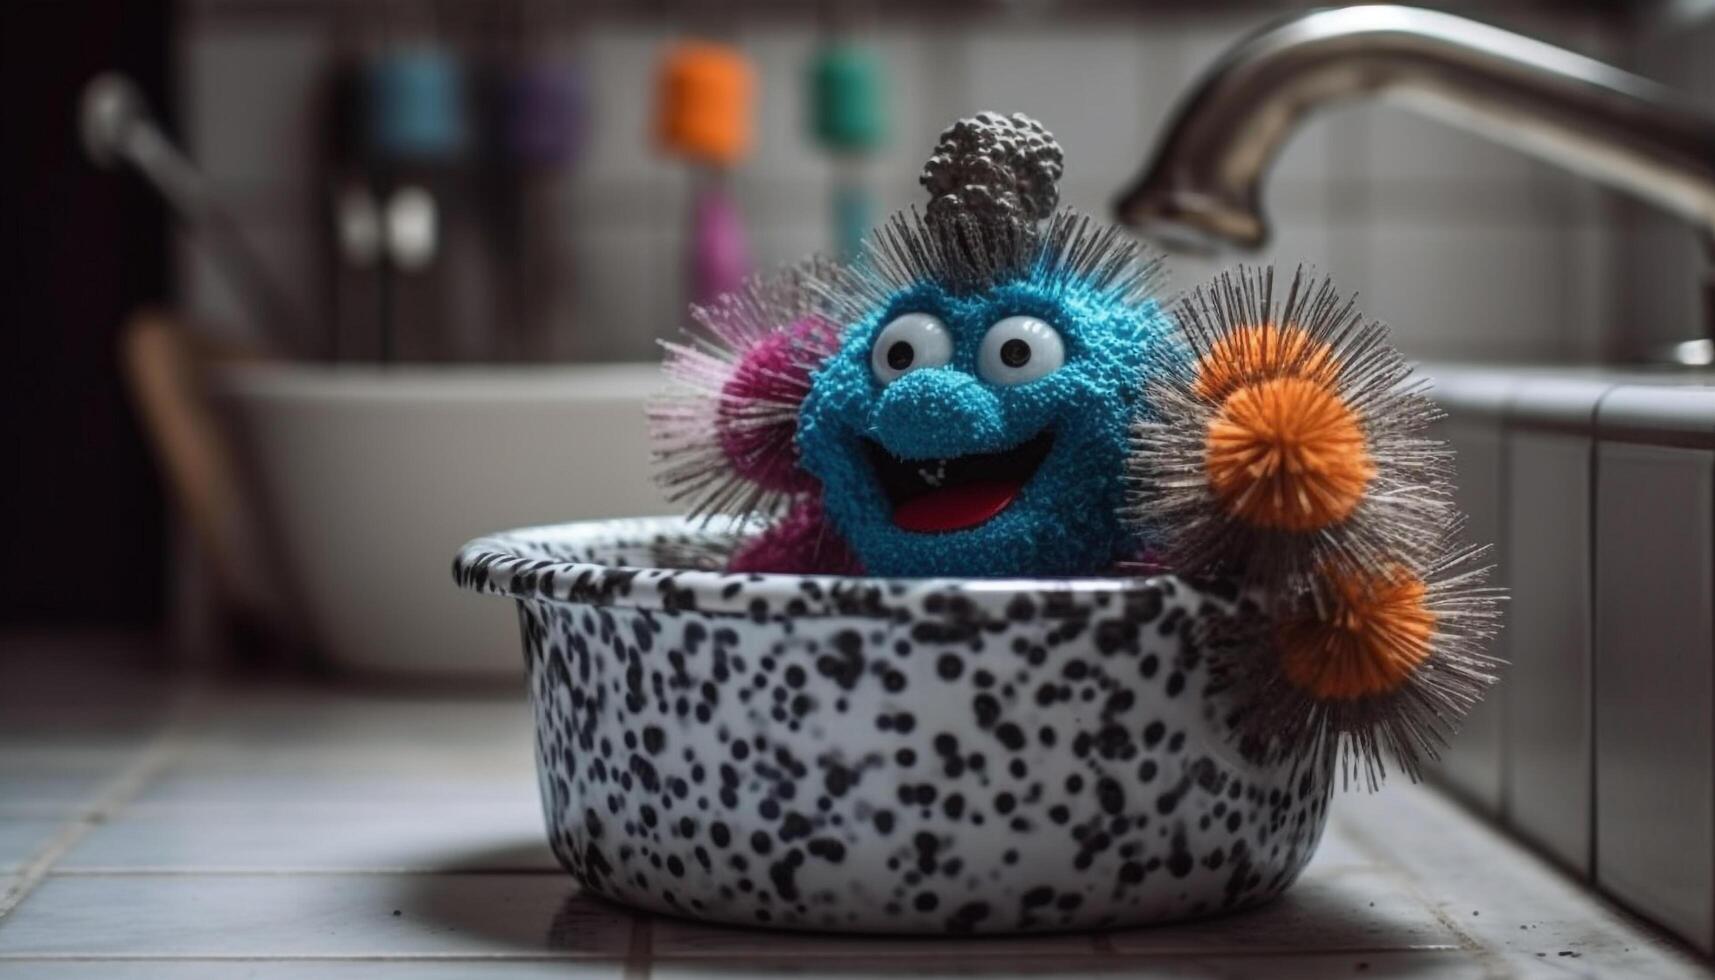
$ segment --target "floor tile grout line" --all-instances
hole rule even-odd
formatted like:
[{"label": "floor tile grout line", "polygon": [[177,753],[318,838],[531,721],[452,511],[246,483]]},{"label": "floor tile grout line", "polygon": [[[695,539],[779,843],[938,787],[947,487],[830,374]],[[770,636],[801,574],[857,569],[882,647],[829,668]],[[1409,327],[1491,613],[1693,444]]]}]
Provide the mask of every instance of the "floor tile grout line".
[{"label": "floor tile grout line", "polygon": [[[847,950],[809,957],[801,950],[789,953],[715,955],[694,953],[660,955],[628,951],[623,960],[610,954],[573,951],[490,952],[330,953],[268,952],[232,953],[188,952],[24,952],[0,953],[0,963],[41,962],[205,961],[210,962],[264,961],[338,962],[413,961],[436,962],[614,962],[623,965],[625,980],[649,980],[655,963],[682,965],[739,963],[768,966],[792,964],[858,963],[886,968],[905,962],[939,968],[951,963],[983,965],[1005,962],[1068,961],[1064,951],[1025,952],[1014,949],[985,953],[967,948],[929,953],[862,954]],[[1090,956],[1088,962],[1110,967],[1131,962],[1211,957],[1240,960],[1363,955],[1409,955],[1471,952],[1453,944],[1417,946],[1252,947],[1241,949],[1213,949],[1206,947],[1165,947],[1158,949],[1116,952],[1111,956]]]},{"label": "floor tile grout line", "polygon": [[1243,947],[1167,946],[1143,949],[1115,948],[1111,957],[1118,959],[1133,959],[1137,958],[1215,956],[1238,958],[1375,954],[1402,954],[1469,952],[1465,947],[1452,943],[1423,943],[1407,945],[1379,944],[1371,945],[1349,944],[1335,944],[1311,946],[1287,945],[1251,945]]},{"label": "floor tile grout line", "polygon": [[[902,961],[985,963],[997,961],[1072,961],[1105,964],[1134,959],[1218,956],[1239,958],[1374,954],[1399,954],[1472,952],[1452,943],[1406,945],[1248,946],[1243,948],[1203,946],[1165,946],[1143,949],[1096,951],[1080,956],[1070,956],[1067,949],[1045,948],[1039,951],[1013,948],[984,952],[979,939],[973,946],[915,950],[865,951],[837,947],[822,953],[810,948],[797,948],[786,954],[744,949],[727,953],[685,952],[653,953],[652,960],[659,963],[714,962],[822,962],[828,960],[890,964]],[[884,942],[887,937],[853,937]]]},{"label": "floor tile grout line", "polygon": [[1485,971],[1485,976],[1504,975],[1495,973],[1498,966],[1494,961],[1494,952],[1475,938],[1438,904],[1429,900],[1417,876],[1390,859],[1386,851],[1365,831],[1355,826],[1353,821],[1336,818],[1341,831],[1358,849],[1366,854],[1379,866],[1392,872],[1413,898],[1458,939],[1460,948],[1477,956]]},{"label": "floor tile grout line", "polygon": [[[1616,918],[1641,939],[1650,940],[1696,959],[1701,964],[1706,965],[1707,955],[1685,943],[1647,919],[1613,902],[1553,860],[1533,850],[1469,806],[1460,797],[1432,785],[1423,791],[1433,801],[1429,806],[1447,809],[1470,822],[1475,830],[1490,837],[1493,845],[1506,848],[1509,853],[1534,864],[1540,872],[1579,892],[1583,898],[1605,914]],[[1484,977],[1500,978],[1513,976],[1506,969],[1504,952],[1478,942],[1471,949],[1479,954],[1479,960],[1488,970]],[[1457,920],[1442,915],[1439,908],[1431,906],[1431,911],[1462,937],[1467,938],[1463,929],[1455,924]],[[1376,851],[1375,843],[1361,832],[1353,833],[1361,849]],[[1414,873],[1401,869],[1401,873],[1415,884],[1420,880]],[[1414,895],[1418,895],[1419,889],[1413,888]]]},{"label": "floor tile grout line", "polygon": [[632,921],[623,973],[623,980],[649,980],[653,967],[653,940],[652,917],[648,915],[636,915]]},{"label": "floor tile grout line", "polygon": [[11,889],[0,895],[0,927],[49,874],[53,866],[98,826],[109,818],[128,801],[139,795],[164,768],[188,750],[186,732],[191,716],[202,700],[200,685],[183,689],[170,709],[167,720],[132,761],[107,781],[93,794],[89,803],[74,810],[51,839],[24,865]]},{"label": "floor tile grout line", "polygon": [[1425,896],[1417,876],[1393,860],[1389,852],[1353,822],[1340,816],[1333,816],[1330,827],[1337,827],[1340,834],[1352,844],[1353,849],[1366,856],[1371,866],[1392,878],[1407,891],[1409,895],[1427,910],[1458,939],[1462,947],[1474,951],[1483,948],[1454,919],[1440,912]]},{"label": "floor tile grout line", "polygon": [[85,953],[0,953],[0,963],[93,962],[437,962],[507,962],[600,963],[617,962],[611,955],[571,952],[502,952],[330,953]]},{"label": "floor tile grout line", "polygon": [[567,872],[558,868],[521,868],[487,867],[425,868],[400,867],[364,868],[320,867],[286,868],[263,866],[250,867],[119,866],[74,866],[52,868],[47,873],[48,877],[64,878],[211,877],[350,877],[373,876],[499,876],[544,877],[564,876]]}]

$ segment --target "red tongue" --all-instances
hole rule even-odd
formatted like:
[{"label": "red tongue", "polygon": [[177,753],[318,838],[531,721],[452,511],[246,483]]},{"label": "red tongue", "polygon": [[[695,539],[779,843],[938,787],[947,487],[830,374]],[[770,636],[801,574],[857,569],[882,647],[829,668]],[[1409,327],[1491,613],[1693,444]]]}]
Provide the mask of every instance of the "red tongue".
[{"label": "red tongue", "polygon": [[1011,504],[1023,487],[1022,482],[1004,481],[979,481],[933,491],[905,502],[896,508],[893,514],[894,523],[904,530],[921,533],[949,532],[977,526],[994,517]]}]

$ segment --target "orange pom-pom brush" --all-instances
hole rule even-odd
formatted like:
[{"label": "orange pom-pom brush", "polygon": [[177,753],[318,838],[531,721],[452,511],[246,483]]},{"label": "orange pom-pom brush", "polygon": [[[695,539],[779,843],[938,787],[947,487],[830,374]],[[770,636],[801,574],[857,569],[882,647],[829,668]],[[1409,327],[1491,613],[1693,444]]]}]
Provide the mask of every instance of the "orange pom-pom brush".
[{"label": "orange pom-pom brush", "polygon": [[1332,352],[1327,344],[1312,337],[1308,331],[1294,324],[1282,325],[1270,321],[1257,324],[1237,325],[1226,331],[1218,331],[1202,339],[1207,349],[1196,359],[1194,385],[1198,395],[1212,402],[1220,402],[1238,388],[1256,381],[1285,377],[1298,377],[1330,383],[1337,374]]},{"label": "orange pom-pom brush", "polygon": [[1316,577],[1313,588],[1278,606],[1273,614],[1229,621],[1234,633],[1215,646],[1213,672],[1237,706],[1228,722],[1254,745],[1283,756],[1332,755],[1344,748],[1345,776],[1375,788],[1383,778],[1389,757],[1414,780],[1495,678],[1500,662],[1485,651],[1498,627],[1501,590],[1484,586],[1490,568],[1480,565],[1486,549],[1447,549],[1421,572],[1398,564],[1370,572],[1330,571]]},{"label": "orange pom-pom brush", "polygon": [[1456,516],[1450,494],[1448,453],[1422,431],[1439,414],[1377,322],[1366,320],[1326,282],[1296,274],[1282,297],[1276,297],[1273,271],[1244,269],[1197,290],[1174,310],[1186,347],[1165,352],[1144,396],[1149,409],[1133,427],[1126,515],[1171,568],[1198,574],[1236,574],[1278,596],[1300,593],[1320,570],[1363,575],[1398,563],[1422,568]]},{"label": "orange pom-pom brush", "polygon": [[1356,414],[1328,384],[1297,377],[1284,377],[1237,387],[1223,401],[1206,428],[1204,465],[1212,490],[1227,513],[1253,526],[1292,532],[1311,532],[1346,520],[1359,503],[1376,473]]},{"label": "orange pom-pom brush", "polygon": [[1184,346],[1162,353],[1159,370],[1145,393],[1148,411],[1133,427],[1127,516],[1176,572],[1239,575],[1262,602],[1228,621],[1234,635],[1211,638],[1220,682],[1233,690],[1231,723],[1253,748],[1295,755],[1345,752],[1346,772],[1376,786],[1389,756],[1414,778],[1493,678],[1496,662],[1483,651],[1498,622],[1498,590],[1486,589],[1478,552],[1453,547],[1461,522],[1449,490],[1450,454],[1423,431],[1438,413],[1378,323],[1366,320],[1327,283],[1296,274],[1280,298],[1271,269],[1226,274],[1193,294],[1175,310]]}]

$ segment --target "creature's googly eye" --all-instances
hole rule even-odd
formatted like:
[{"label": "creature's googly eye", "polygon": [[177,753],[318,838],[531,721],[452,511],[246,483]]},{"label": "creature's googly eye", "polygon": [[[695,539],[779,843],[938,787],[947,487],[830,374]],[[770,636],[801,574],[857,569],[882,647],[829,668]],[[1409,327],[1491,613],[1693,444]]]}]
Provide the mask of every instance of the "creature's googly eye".
[{"label": "creature's googly eye", "polygon": [[985,380],[998,385],[1019,385],[1041,378],[1059,369],[1066,359],[1063,339],[1055,329],[1040,319],[1027,316],[1011,316],[1001,319],[992,325],[982,339],[977,358],[978,371]]},{"label": "creature's googly eye", "polygon": [[938,367],[949,362],[953,352],[952,338],[944,323],[932,314],[914,312],[900,315],[888,323],[877,336],[871,351],[871,365],[876,378],[885,384],[907,373],[922,368]]}]

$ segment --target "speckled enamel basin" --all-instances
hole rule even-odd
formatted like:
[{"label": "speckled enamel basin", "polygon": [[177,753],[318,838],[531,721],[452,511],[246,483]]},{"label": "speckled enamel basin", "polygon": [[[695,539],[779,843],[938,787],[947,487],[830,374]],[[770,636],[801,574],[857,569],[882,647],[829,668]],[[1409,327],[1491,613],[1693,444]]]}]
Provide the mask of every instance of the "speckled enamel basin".
[{"label": "speckled enamel basin", "polygon": [[1320,764],[1258,762],[1229,738],[1223,720],[1232,709],[1212,686],[1193,628],[1196,618],[1235,608],[1233,594],[1170,577],[1067,580],[917,580],[730,574],[681,567],[732,532],[665,518],[546,526],[482,538],[467,545],[454,564],[461,586],[518,600],[536,727],[537,764],[547,824],[556,856],[588,890],[639,908],[731,923],[870,932],[1006,932],[1123,927],[1253,906],[1282,892],[1310,859],[1325,823],[1331,773]]}]

